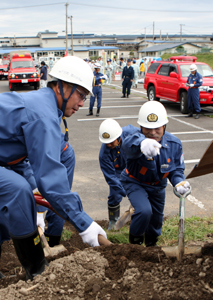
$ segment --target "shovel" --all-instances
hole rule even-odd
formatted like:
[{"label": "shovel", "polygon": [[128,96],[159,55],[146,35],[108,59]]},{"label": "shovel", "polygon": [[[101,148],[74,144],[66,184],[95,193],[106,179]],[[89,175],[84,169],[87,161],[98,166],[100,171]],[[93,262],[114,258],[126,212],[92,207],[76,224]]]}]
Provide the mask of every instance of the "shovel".
[{"label": "shovel", "polygon": [[130,205],[129,209],[126,211],[124,213],[121,217],[122,218],[119,218],[114,227],[114,230],[119,230],[127,223],[131,220],[131,217],[134,212],[134,209],[132,205]]},{"label": "shovel", "polygon": [[178,193],[175,187],[173,189],[175,195],[180,198],[179,213],[179,228],[178,245],[176,246],[166,247],[162,247],[162,249],[166,255],[166,256],[171,257],[177,257],[177,260],[180,261],[182,260],[184,254],[189,254],[200,255],[201,253],[201,246],[184,246],[184,228],[185,208],[185,199],[191,192],[191,186],[190,188],[186,193],[182,195]]},{"label": "shovel", "polygon": [[41,227],[39,226],[38,225],[38,229],[41,241],[43,242],[44,247],[43,249],[45,258],[46,257],[52,257],[58,255],[59,253],[67,251],[67,249],[62,245],[57,245],[53,247],[50,247],[45,236]]},{"label": "shovel", "polygon": [[[66,221],[46,200],[41,196],[43,195],[34,194],[35,200],[37,204],[45,207],[49,209],[55,213],[59,216]],[[104,245],[108,246],[112,244],[110,241],[103,236],[102,235],[98,235],[98,241],[100,245]],[[54,247],[56,247],[55,245]]]}]

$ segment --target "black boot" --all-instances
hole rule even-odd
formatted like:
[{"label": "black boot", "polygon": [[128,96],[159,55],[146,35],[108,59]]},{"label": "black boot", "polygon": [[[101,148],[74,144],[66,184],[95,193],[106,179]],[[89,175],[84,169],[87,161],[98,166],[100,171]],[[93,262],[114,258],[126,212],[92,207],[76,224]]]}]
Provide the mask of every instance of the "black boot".
[{"label": "black boot", "polygon": [[61,236],[58,236],[50,235],[46,233],[45,232],[45,236],[47,240],[50,247],[55,247],[53,246],[59,245],[61,238]]},{"label": "black boot", "polygon": [[135,236],[130,233],[129,234],[129,243],[134,244],[142,245],[141,244],[143,243],[144,239],[144,235],[140,236]]},{"label": "black boot", "polygon": [[37,228],[34,232],[28,235],[17,237],[18,236],[15,237],[11,235],[16,253],[20,261],[26,272],[26,280],[30,279],[31,281],[37,275],[42,273],[45,269],[45,265],[49,265],[48,264],[44,256],[44,254],[41,243],[40,238],[38,231],[38,229]]},{"label": "black boot", "polygon": [[108,205],[109,221],[109,223],[108,230],[112,230],[113,229],[115,224],[119,218],[120,216],[120,204],[113,206],[112,205],[110,206]]},{"label": "black boot", "polygon": [[86,116],[94,115],[93,114],[93,110],[89,110],[89,112]]},{"label": "black boot", "polygon": [[97,108],[96,117],[99,117],[100,109],[101,108]]},{"label": "black boot", "polygon": [[123,97],[122,95],[121,98],[125,98],[126,97],[124,93]]},{"label": "black boot", "polygon": [[156,246],[157,240],[158,242],[158,237],[154,236],[152,236],[145,234],[145,243],[146,247]]},{"label": "black boot", "polygon": [[129,94],[127,94],[127,98],[129,98]]},{"label": "black boot", "polygon": [[200,114],[198,112],[195,117],[195,119],[199,119],[200,118]]},{"label": "black boot", "polygon": [[189,111],[189,114],[185,117],[193,117],[193,112],[191,111]]},{"label": "black boot", "polygon": [[[0,279],[5,277],[0,271]],[[1,244],[0,246],[0,258],[1,256]]]}]

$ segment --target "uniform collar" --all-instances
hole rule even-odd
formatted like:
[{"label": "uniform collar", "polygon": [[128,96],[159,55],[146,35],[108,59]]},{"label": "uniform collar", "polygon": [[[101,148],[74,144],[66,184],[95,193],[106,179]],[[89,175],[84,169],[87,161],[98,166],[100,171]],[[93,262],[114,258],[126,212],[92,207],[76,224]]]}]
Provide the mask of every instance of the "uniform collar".
[{"label": "uniform collar", "polygon": [[168,141],[167,142],[167,137],[166,133],[165,133],[162,138],[160,142],[160,145],[161,143],[162,147],[167,148],[169,148]]}]

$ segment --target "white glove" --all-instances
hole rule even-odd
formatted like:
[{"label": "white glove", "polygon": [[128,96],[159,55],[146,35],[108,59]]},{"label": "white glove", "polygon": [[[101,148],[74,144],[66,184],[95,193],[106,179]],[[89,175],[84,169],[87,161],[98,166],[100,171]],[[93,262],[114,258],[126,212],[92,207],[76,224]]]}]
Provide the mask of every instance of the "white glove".
[{"label": "white glove", "polygon": [[149,159],[153,158],[152,157],[160,154],[160,148],[162,147],[160,143],[153,139],[145,138],[141,143],[141,144],[140,148],[142,153]]},{"label": "white glove", "polygon": [[186,193],[190,188],[190,183],[187,181],[182,181],[175,186],[177,192],[182,195]]},{"label": "white glove", "polygon": [[190,89],[192,87],[194,87],[194,84],[189,84]]},{"label": "white glove", "polygon": [[44,216],[44,212],[37,212],[37,226],[40,226],[41,227],[43,232],[44,232],[45,226]]},{"label": "white glove", "polygon": [[94,221],[93,221],[89,227],[86,230],[79,234],[81,237],[84,243],[86,243],[93,247],[98,246],[100,246],[98,240],[98,236],[99,234],[105,236],[103,237],[107,238],[107,236],[104,230]]}]

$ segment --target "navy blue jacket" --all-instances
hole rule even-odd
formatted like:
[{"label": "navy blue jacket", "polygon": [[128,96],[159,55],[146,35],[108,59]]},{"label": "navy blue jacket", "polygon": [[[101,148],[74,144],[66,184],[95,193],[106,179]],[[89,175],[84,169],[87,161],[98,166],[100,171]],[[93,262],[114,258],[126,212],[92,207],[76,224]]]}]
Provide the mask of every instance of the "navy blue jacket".
[{"label": "navy blue jacket", "polygon": [[146,156],[142,153],[140,147],[141,143],[145,138],[138,127],[138,131],[134,134],[126,137],[123,142],[123,148],[126,154],[127,158],[127,166],[126,170],[121,173],[126,177],[128,176],[130,180],[137,181],[145,185],[154,185],[164,187],[167,185],[167,177],[174,186],[185,179],[184,174],[185,165],[184,164],[184,158],[182,150],[182,145],[180,140],[172,134],[165,132],[160,142],[162,146],[160,149],[160,155],[153,157],[153,160],[147,160]]},{"label": "navy blue jacket", "polygon": [[130,78],[128,79],[133,80],[134,76],[134,70],[132,66],[126,67],[128,66],[125,66],[122,73],[122,78],[125,79]]},{"label": "navy blue jacket", "polygon": [[114,189],[116,191],[123,196],[126,196],[126,193],[123,187],[120,182],[119,178],[121,173],[126,167],[126,156],[122,146],[123,141],[127,136],[136,132],[136,128],[131,125],[129,125],[122,128],[121,140],[121,144],[117,147],[113,149],[111,149],[108,147],[103,143],[100,150],[99,156],[99,160],[100,166],[106,181],[110,187]]}]

